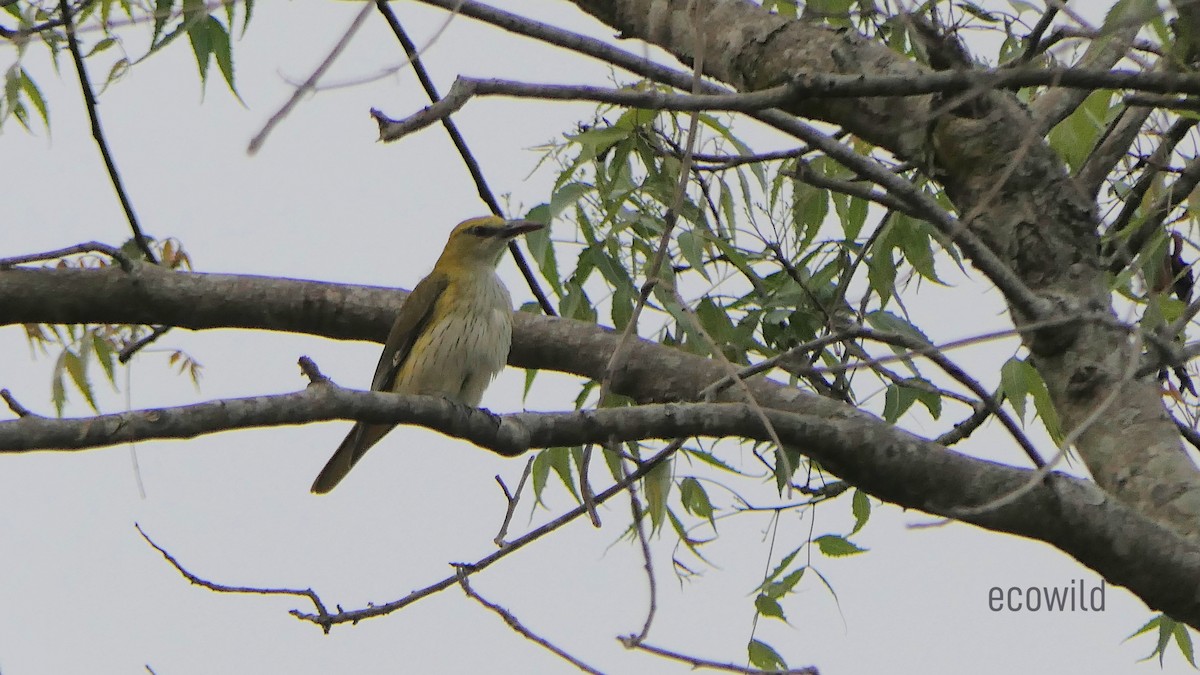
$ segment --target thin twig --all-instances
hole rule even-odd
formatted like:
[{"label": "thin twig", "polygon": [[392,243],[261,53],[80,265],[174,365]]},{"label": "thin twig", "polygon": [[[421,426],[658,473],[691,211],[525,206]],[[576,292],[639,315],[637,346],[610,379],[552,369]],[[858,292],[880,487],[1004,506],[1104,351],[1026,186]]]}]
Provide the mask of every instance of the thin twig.
[{"label": "thin twig", "polygon": [[[392,613],[419,600],[439,592],[459,582],[460,576],[475,574],[516,551],[573,521],[586,513],[586,508],[581,505],[514,540],[507,546],[472,563],[456,566],[455,573],[439,581],[417,590],[398,600],[383,604],[378,604],[356,610],[340,610],[333,614],[305,614],[295,609],[291,612],[296,618],[321,625],[327,632],[333,624],[351,623]],[[632,472],[628,479],[623,479],[595,496],[595,504],[601,504],[624,490],[633,482],[643,477],[674,452],[669,445],[645,462]]]},{"label": "thin twig", "polygon": [[100,253],[113,259],[127,272],[132,271],[134,262],[119,249],[100,242],[92,241],[54,250],[4,258],[0,259],[0,271],[17,265],[35,262],[40,262],[59,259],[68,256],[89,253]]},{"label": "thin twig", "polygon": [[695,669],[706,669],[737,673],[749,675],[819,675],[818,669],[814,666],[793,669],[764,671],[756,668],[742,666],[703,659],[643,643],[627,644],[627,647],[638,649],[655,655],[684,663]]},{"label": "thin twig", "polygon": [[[636,487],[634,482],[630,482],[628,490],[634,530],[637,536],[643,557],[643,566],[647,576],[649,597],[647,613],[642,629],[638,634],[627,636],[621,639],[628,646],[633,646],[641,643],[647,637],[657,610],[657,585],[653,567],[651,551],[644,521],[645,511],[638,496]],[[666,447],[677,449],[683,445],[683,439],[677,439]],[[620,464],[624,478],[628,479],[630,475],[623,460]],[[615,447],[611,451],[616,452]]]},{"label": "thin twig", "polygon": [[[1095,321],[1133,332],[1128,326],[1122,326],[1109,315],[1101,313],[1081,313],[1069,316],[1062,316],[1023,323],[1013,328],[999,330],[911,350],[903,354],[886,355],[859,362],[830,367],[813,368],[810,372],[823,373],[834,373],[866,367],[876,364],[894,362],[935,352],[943,352],[1006,337],[1019,337],[1021,332],[1044,329],[1066,324],[1087,321]],[[840,342],[854,336],[859,327],[850,330],[814,339],[739,370],[737,376],[744,379],[777,367],[780,362],[828,345]],[[701,391],[702,397],[709,396],[731,385],[734,380],[726,374]],[[1200,356],[1200,344],[1197,344],[1195,356]],[[1159,366],[1147,367],[1148,373],[1156,370]]]},{"label": "thin twig", "polygon": [[572,664],[581,671],[595,675],[603,675],[603,673],[588,665],[527,628],[508,610],[483,598],[472,588],[467,576],[460,567],[458,579],[460,585],[466,595],[497,614],[514,630],[529,640],[543,647]]},{"label": "thin twig", "polygon": [[72,12],[68,0],[60,0],[59,7],[67,37],[68,46],[76,71],[90,122],[92,135],[99,148],[109,176],[133,234],[137,246],[151,263],[157,263],[156,257],[151,249],[148,241],[141,228],[136,214],[124,188],[121,178],[105,138],[97,109],[97,103],[80,47],[76,35]]},{"label": "thin twig", "polygon": [[793,178],[798,181],[820,188],[826,189],[856,197],[879,204],[890,210],[900,212],[918,219],[922,216],[904,201],[887,193],[873,190],[870,184],[861,181],[845,180],[830,178],[814,171],[808,163],[802,160],[798,160],[794,171],[783,171],[779,173]]},{"label": "thin twig", "polygon": [[348,45],[353,37],[365,21],[372,7],[369,3],[365,3],[350,25],[326,57],[313,72],[300,86],[295,88],[290,98],[267,122],[259,132],[252,139],[247,150],[248,154],[253,155],[259,150],[272,130],[287,117],[305,95],[314,90],[318,81],[332,65]]},{"label": "thin twig", "polygon": [[305,597],[312,601],[317,611],[319,616],[327,616],[327,611],[321,600],[312,589],[297,589],[241,586],[232,586],[216,583],[197,576],[182,566],[172,554],[152,540],[139,525],[135,522],[135,527],[140,535],[149,545],[160,553],[179,573],[192,583],[203,587],[215,592],[228,593],[270,595],[285,595]]},{"label": "thin twig", "polygon": [[1176,418],[1171,417],[1183,438],[1196,449],[1200,451],[1200,432]]},{"label": "thin twig", "polygon": [[495,477],[503,492],[507,501],[506,513],[499,531],[493,542],[500,548],[506,547],[505,537],[519,501],[520,496],[531,473],[534,460],[532,456],[527,462],[515,490],[510,492],[498,473]]},{"label": "thin twig", "polygon": [[[442,98],[420,57],[420,51],[405,31],[386,0],[376,0],[376,7],[386,20],[405,52],[410,65],[431,102],[436,103]],[[480,197],[495,216],[504,216],[499,204],[487,183],[480,166],[452,118],[448,114],[441,121],[471,176]],[[509,240],[508,247],[514,261],[542,310],[548,317],[558,315],[534,275],[533,271],[515,240]]]},{"label": "thin twig", "polygon": [[[992,408],[988,405],[980,402],[971,415],[956,424],[949,430],[934,439],[936,443],[949,447],[967,438],[977,430],[991,415]],[[999,407],[1003,401],[1002,391],[992,397],[992,405]]]},{"label": "thin twig", "polygon": [[1043,51],[1042,38],[1059,11],[1059,4],[1049,1],[1048,6],[1031,31],[1025,38],[1026,50],[1011,64],[1015,66],[1022,66],[1027,64],[1037,55]]},{"label": "thin twig", "polygon": [[127,345],[121,349],[118,355],[118,361],[123,364],[128,362],[135,354],[156,341],[171,330],[171,326],[153,326],[150,333],[143,337]]},{"label": "thin twig", "polygon": [[8,389],[0,389],[0,397],[8,406],[11,411],[19,417],[39,417],[28,409],[18,402]]}]

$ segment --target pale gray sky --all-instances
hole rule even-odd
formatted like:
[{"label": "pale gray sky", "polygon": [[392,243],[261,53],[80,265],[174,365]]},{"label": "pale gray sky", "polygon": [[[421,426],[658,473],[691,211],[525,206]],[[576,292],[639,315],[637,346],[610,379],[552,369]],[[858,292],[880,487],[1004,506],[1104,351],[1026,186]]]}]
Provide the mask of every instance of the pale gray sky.
[{"label": "pale gray sky", "polygon": [[[574,672],[568,664],[515,634],[499,618],[452,589],[387,617],[335,628],[329,637],[286,612],[312,609],[293,598],[218,595],[188,584],[136,535],[134,521],[196,573],[227,585],[313,587],[328,604],[349,608],[396,599],[449,573],[449,561],[471,561],[490,553],[505,503],[492,475],[514,484],[523,465],[421,429],[397,429],[331,496],[313,497],[307,488],[349,425],[327,424],[220,434],[190,441],[145,443],[137,446],[148,499],[139,499],[127,449],[4,457],[0,480],[0,668],[7,675],[43,673],[155,673],[378,672]],[[100,108],[111,145],[147,233],[181,238],[200,271],[257,274],[409,287],[429,268],[454,222],[486,211],[440,127],[392,145],[377,144],[369,107],[404,116],[427,103],[409,72],[305,100],[252,159],[245,144],[324,55],[360,7],[357,3],[259,3],[247,37],[234,46],[238,81],[246,109],[229,96],[215,71],[202,102],[190,48],[181,43],[140,65],[103,95]],[[863,556],[815,562],[838,593],[838,602],[812,577],[783,604],[792,624],[761,621],[757,633],[796,666],[815,664],[825,673],[1151,672],[1157,665],[1133,663],[1152,649],[1151,639],[1120,643],[1151,615],[1138,599],[1111,587],[1104,613],[991,613],[986,604],[990,586],[1098,584],[1098,576],[1049,546],[959,525],[911,531],[929,517],[879,505],[857,542],[872,550]],[[640,553],[621,537],[628,501],[614,500],[599,531],[581,520],[475,577],[473,587],[543,636],[607,673],[686,673],[685,667],[624,650],[614,638],[640,629],[648,596]],[[35,45],[24,61],[51,103],[52,134],[27,135],[10,122],[0,140],[0,183],[6,187],[3,257],[95,239],[119,244],[129,233],[91,139],[73,75],[65,59],[61,80]],[[848,530],[849,502],[836,502],[808,518],[783,522],[770,560],[767,516],[727,520],[701,577],[681,584],[672,576],[670,537],[654,544],[660,608],[649,642],[706,658],[739,662],[751,631],[753,588],[765,570],[809,535]],[[185,349],[205,365],[201,391],[169,372],[163,352],[147,352],[133,366],[130,399],[135,408],[295,390],[304,385],[294,361],[306,353],[341,385],[366,387],[380,347],[265,332],[173,332],[158,346]],[[497,193],[511,193],[514,214],[549,198],[550,173],[530,174],[540,155],[532,149],[591,116],[591,106],[490,100],[471,102],[456,118]],[[458,18],[425,56],[444,92],[456,73],[551,82],[605,82],[606,67]],[[926,285],[910,307],[921,326],[937,325],[935,341],[1008,326],[995,295],[943,267],[950,289]],[[35,411],[50,412],[50,358],[31,359],[20,328],[0,329],[0,383]],[[400,50],[381,18],[372,16],[330,76],[333,81],[366,76],[401,61]],[[494,2],[605,40],[612,33],[564,2]],[[542,375],[524,405],[532,410],[568,409],[577,389],[569,378]],[[989,387],[1013,349],[1011,343],[972,348],[957,354]],[[501,413],[521,409],[522,372],[509,369],[488,391],[483,404]],[[976,456],[1021,463],[1005,436],[987,428],[963,448]],[[398,2],[395,9],[420,43],[436,30],[445,13]],[[534,525],[574,505],[560,486],[551,486]],[[518,304],[530,298],[510,261],[500,268]],[[105,411],[121,410],[126,402],[96,377]],[[514,534],[529,526],[528,501],[514,523]],[[2,44],[0,67],[13,61],[15,49]],[[1186,672],[1172,653],[1163,672]],[[756,132],[760,150],[772,149],[772,137]],[[77,394],[67,413],[88,414]]]}]

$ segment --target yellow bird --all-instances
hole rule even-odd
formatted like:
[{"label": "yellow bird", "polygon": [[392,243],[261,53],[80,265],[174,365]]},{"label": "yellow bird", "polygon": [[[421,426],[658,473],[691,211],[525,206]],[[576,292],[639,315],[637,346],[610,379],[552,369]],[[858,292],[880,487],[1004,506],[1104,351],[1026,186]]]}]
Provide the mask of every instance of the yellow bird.
[{"label": "yellow bird", "polygon": [[[506,364],[511,343],[512,307],[509,293],[494,271],[511,238],[543,228],[543,224],[522,220],[506,221],[494,215],[466,220],[455,227],[431,273],[419,282],[404,302],[387,339],[371,384],[371,390],[442,397],[473,407],[479,406],[485,388]],[[328,493],[343,479],[364,453],[396,425],[356,423],[317,477],[310,490],[314,493]]]}]

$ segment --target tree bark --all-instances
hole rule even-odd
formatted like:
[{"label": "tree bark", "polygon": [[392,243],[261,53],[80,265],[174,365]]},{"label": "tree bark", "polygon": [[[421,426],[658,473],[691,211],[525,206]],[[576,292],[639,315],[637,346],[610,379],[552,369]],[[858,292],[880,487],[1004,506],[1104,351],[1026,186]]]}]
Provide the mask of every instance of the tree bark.
[{"label": "tree bark", "polygon": [[[1081,429],[1075,444],[1097,483],[1112,495],[1200,545],[1200,473],[1185,452],[1154,381],[1128,379],[1132,354],[1127,332],[1117,326],[1108,283],[1099,254],[1099,221],[1092,201],[1069,176],[1062,161],[1045,142],[1033,118],[1010,92],[981,91],[973,99],[938,112],[933,95],[839,99],[804,98],[784,107],[788,113],[836,124],[898,157],[928,168],[958,208],[960,219],[1012,268],[1027,286],[1065,315],[1106,312],[1113,322],[1083,322],[1022,334],[1048,387],[1065,430]],[[626,38],[638,38],[659,46],[690,66],[702,48],[704,73],[746,93],[776,86],[807,73],[854,75],[920,75],[931,71],[859,33],[789,20],[743,0],[571,0]],[[1012,312],[1017,327],[1031,318]]]},{"label": "tree bark", "polygon": [[[1200,628],[1200,548],[1120,502],[1107,497],[1087,482],[1055,474],[1012,502],[976,515],[964,516],[957,509],[991,502],[1024,485],[1032,472],[962,455],[895,427],[853,407],[759,377],[748,382],[761,406],[789,413],[788,438],[799,440],[798,449],[841,477],[881,499],[905,507],[1051,543],[1116,584],[1127,587],[1152,607]],[[390,289],[263,277],[172,272],[149,265],[137,265],[134,271],[61,269],[0,271],[0,325],[31,323],[103,323],[168,324],[188,329],[235,328],[285,331],[342,339],[383,340],[405,292]],[[601,379],[620,336],[597,325],[516,312],[510,364],[519,367],[552,370]],[[644,340],[636,340],[613,381],[613,391],[644,403],[692,400],[700,390],[725,376],[726,370],[717,362]],[[728,389],[724,400],[740,402],[735,388]]]}]

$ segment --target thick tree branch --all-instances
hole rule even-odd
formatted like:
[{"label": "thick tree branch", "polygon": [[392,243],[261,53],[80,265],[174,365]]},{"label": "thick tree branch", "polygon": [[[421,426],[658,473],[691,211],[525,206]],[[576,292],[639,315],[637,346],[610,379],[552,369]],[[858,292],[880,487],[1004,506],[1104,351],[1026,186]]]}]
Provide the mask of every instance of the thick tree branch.
[{"label": "thick tree branch", "polygon": [[[832,122],[904,160],[918,161],[931,170],[961,214],[963,221],[1022,283],[999,287],[1012,307],[1016,326],[1033,319],[1009,289],[1022,286],[1056,306],[1055,315],[1112,312],[1112,295],[1099,254],[1099,222],[1093,201],[1069,176],[1061,157],[1042,141],[1042,128],[1010,91],[975,90],[968,105],[942,106],[935,96],[861,98],[801,97],[782,106],[787,113]],[[1074,331],[1023,335],[1065,428],[1078,428],[1114,389],[1119,389],[1123,411],[1087,425],[1076,446],[1094,477],[1109,492],[1200,545],[1200,471],[1181,448],[1180,438],[1152,382],[1125,380],[1122,353],[1126,338],[1124,331],[1102,322],[1087,322]],[[699,31],[687,23],[684,5],[650,0],[572,0],[576,5],[625,37],[641,39],[661,47],[686,64],[691,62],[700,43],[710,45],[725,58],[706,61],[705,74],[746,93],[787,85],[808,73],[866,78],[924,76],[929,70],[866,35],[785,19],[749,2],[692,1],[709,18]],[[964,252],[995,282],[992,265],[965,248]],[[1043,122],[1072,107],[1048,105]],[[831,148],[797,135],[851,167]],[[884,179],[858,172],[893,191]],[[1147,73],[1147,77],[1171,77],[1173,73]]]},{"label": "thick tree branch", "polygon": [[[133,275],[117,270],[0,270],[0,325],[38,322],[171,324],[183,328],[233,327],[291,331],[331,337],[382,341],[404,293],[389,289],[268,278],[178,273],[142,264]],[[949,516],[952,508],[1001,497],[1024,484],[1029,472],[960,455],[898,429],[852,407],[757,377],[748,383],[782,435],[834,473],[878,497],[901,506]],[[1105,576],[1110,582],[1129,588],[1151,606],[1200,627],[1200,550],[1083,481],[1057,476],[1007,506],[972,517],[970,523],[1051,543]],[[613,332],[582,322],[516,313],[510,365],[560,371],[597,379],[602,377],[618,338]],[[725,369],[714,361],[637,339],[613,380],[613,391],[644,403],[692,400],[701,389],[725,376]],[[563,423],[552,432],[567,445],[587,438],[586,423]],[[753,415],[746,414],[735,430],[755,439],[765,431]],[[347,393],[364,401],[379,395],[383,412],[387,395]],[[730,417],[718,417],[698,424],[734,424]],[[673,436],[690,430],[676,426],[663,430]],[[730,416],[746,406],[729,405]]]}]

